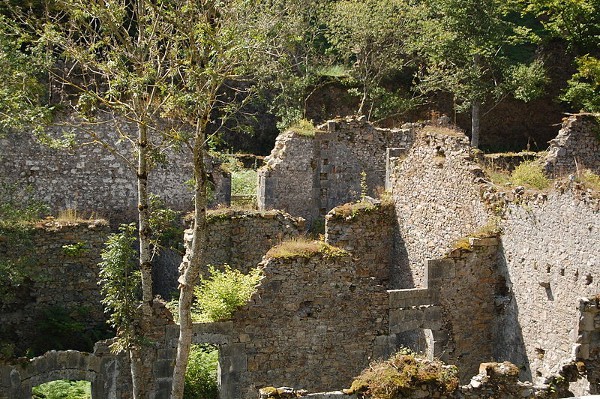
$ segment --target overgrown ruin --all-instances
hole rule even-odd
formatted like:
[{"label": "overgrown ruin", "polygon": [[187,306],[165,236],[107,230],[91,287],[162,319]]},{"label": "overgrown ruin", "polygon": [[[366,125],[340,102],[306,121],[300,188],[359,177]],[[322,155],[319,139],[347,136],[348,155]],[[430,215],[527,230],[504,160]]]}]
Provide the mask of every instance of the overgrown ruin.
[{"label": "overgrown ruin", "polygon": [[[599,320],[600,198],[574,178],[582,165],[596,172],[600,169],[598,125],[590,116],[569,116],[547,155],[546,171],[563,176],[548,192],[493,184],[482,167],[481,155],[470,147],[465,135],[446,126],[406,125],[401,129],[376,129],[361,119],[334,120],[317,129],[313,138],[286,131],[260,173],[259,212],[224,212],[213,220],[213,257],[245,270],[266,253],[260,264],[265,276],[249,303],[224,322],[195,325],[194,342],[219,345],[221,398],[256,399],[260,387],[287,386],[318,393],[350,387],[353,378],[373,360],[386,357],[404,345],[457,366],[463,386],[455,397],[488,397],[501,367],[487,362],[512,362],[501,382],[515,398],[556,393],[557,380],[574,394],[599,394],[600,324]],[[99,342],[93,354],[54,351],[28,362],[0,365],[0,398],[29,398],[32,385],[59,378],[91,380],[94,399],[128,398],[129,375],[125,358],[108,353],[106,343]],[[178,330],[158,300],[156,304],[154,387],[154,399],[167,398]],[[324,215],[324,239],[310,252],[283,254],[268,249],[303,232],[304,224],[299,215],[315,227]],[[71,241],[49,232],[57,247],[79,241],[100,242],[107,231],[80,226],[73,229]],[[92,270],[99,248],[95,243],[86,248]],[[35,286],[41,290],[31,295],[29,307],[41,301],[43,286]],[[2,322],[12,317],[3,307]],[[273,206],[287,213],[267,211]]]}]

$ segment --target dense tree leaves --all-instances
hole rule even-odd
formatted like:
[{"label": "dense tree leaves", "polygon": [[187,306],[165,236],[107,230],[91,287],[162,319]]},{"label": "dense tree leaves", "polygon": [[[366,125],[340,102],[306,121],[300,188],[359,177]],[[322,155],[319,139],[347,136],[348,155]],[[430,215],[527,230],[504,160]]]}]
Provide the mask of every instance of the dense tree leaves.
[{"label": "dense tree leaves", "polygon": [[460,110],[472,109],[472,145],[478,147],[479,133],[480,108],[487,103],[495,103],[511,92],[521,99],[528,100],[539,94],[545,81],[543,69],[539,60],[529,64],[516,62],[510,57],[513,47],[536,39],[528,27],[516,23],[508,17],[513,10],[508,7],[506,3],[495,0],[427,0],[417,4],[410,10],[415,32],[421,32],[408,38],[408,47],[423,60],[418,77],[418,87],[425,92],[447,91],[453,94]]}]

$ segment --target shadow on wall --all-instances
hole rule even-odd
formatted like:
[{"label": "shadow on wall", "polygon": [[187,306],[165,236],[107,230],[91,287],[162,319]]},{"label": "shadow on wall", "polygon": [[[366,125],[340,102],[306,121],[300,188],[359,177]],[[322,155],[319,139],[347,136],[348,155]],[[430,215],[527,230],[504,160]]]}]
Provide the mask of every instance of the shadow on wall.
[{"label": "shadow on wall", "polygon": [[524,340],[521,326],[519,322],[519,312],[512,288],[512,282],[509,273],[503,245],[500,239],[498,251],[498,258],[497,265],[499,274],[505,281],[504,287],[498,287],[496,291],[495,304],[495,308],[497,312],[496,325],[494,329],[496,336],[494,340],[495,344],[494,351],[494,358],[510,361],[521,369],[519,379],[523,381],[532,381],[532,373],[530,367],[530,362],[526,352]]},{"label": "shadow on wall", "polygon": [[391,266],[392,268],[390,278],[390,285],[389,289],[404,289],[415,288],[415,284],[409,262],[409,257],[406,245],[399,228],[397,217],[394,228],[394,240],[393,257],[394,261]]}]

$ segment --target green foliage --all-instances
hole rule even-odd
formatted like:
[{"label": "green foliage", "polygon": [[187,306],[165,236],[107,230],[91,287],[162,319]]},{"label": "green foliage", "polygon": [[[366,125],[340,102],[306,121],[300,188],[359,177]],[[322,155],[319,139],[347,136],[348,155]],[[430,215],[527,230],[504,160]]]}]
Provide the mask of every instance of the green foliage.
[{"label": "green foliage", "polygon": [[506,87],[513,95],[516,99],[528,102],[544,94],[545,87],[549,80],[546,75],[543,63],[539,60],[535,60],[529,64],[518,64],[510,66],[507,71]]},{"label": "green foliage", "polygon": [[71,244],[67,244],[62,246],[63,251],[67,256],[72,257],[79,257],[86,253],[88,251],[87,244],[84,242],[76,242],[78,243]]},{"label": "green foliage", "polygon": [[515,185],[521,185],[542,190],[549,187],[550,183],[549,179],[545,175],[542,167],[540,163],[535,161],[524,161],[515,168],[511,174],[511,182]]},{"label": "green foliage", "polygon": [[0,80],[2,84],[0,88],[0,136],[10,129],[21,129],[27,126],[37,128],[41,127],[42,123],[50,121],[51,108],[46,105],[46,88],[40,78],[42,76],[43,54],[39,54],[41,49],[33,47],[30,39],[20,30],[19,26],[4,15],[0,15]]},{"label": "green foliage", "polygon": [[218,399],[217,371],[218,363],[218,350],[210,345],[193,345],[190,351],[189,363],[186,371],[185,380],[184,399]]},{"label": "green foliage", "polygon": [[431,361],[417,355],[405,349],[391,356],[389,360],[374,362],[354,380],[350,389],[344,392],[351,394],[361,394],[373,399],[397,399],[409,396],[411,392],[423,385],[427,385],[433,391],[450,394],[458,388],[459,381],[457,367],[444,365],[441,361]]},{"label": "green foliage", "polygon": [[36,334],[29,354],[35,356],[40,355],[50,350],[76,350],[88,352],[92,352],[94,343],[102,339],[107,339],[113,335],[106,326],[102,325],[87,327],[84,320],[88,318],[89,310],[84,307],[72,308],[68,309],[60,306],[52,306],[42,310],[36,318]]},{"label": "green foliage", "polygon": [[540,60],[532,63],[516,62],[512,56],[516,47],[533,44],[538,39],[522,21],[515,19],[513,3],[496,0],[427,0],[412,7],[410,17],[414,32],[419,32],[408,37],[407,46],[424,62],[418,73],[418,88],[426,93],[441,91],[452,93],[456,99],[458,111],[466,111],[475,104],[495,103],[509,93],[522,100],[529,100],[540,94],[545,80],[542,66]]},{"label": "green foliage", "polygon": [[600,113],[600,59],[589,55],[585,55],[576,59],[578,70],[568,82],[568,87],[561,99],[569,102],[587,112]]},{"label": "green foliage", "polygon": [[57,380],[58,381],[53,381],[39,385],[32,388],[33,399],[91,399],[91,383],[87,381],[79,381]]},{"label": "green foliage", "polygon": [[238,270],[232,269],[229,265],[225,265],[222,271],[217,269],[213,266],[209,266],[209,277],[205,278],[201,278],[200,284],[195,288],[194,293],[197,299],[192,308],[192,316],[195,322],[211,322],[229,319],[238,308],[246,304],[255,290],[262,277],[262,272],[257,268],[251,270],[248,274],[244,274]]},{"label": "green foliage", "polygon": [[243,169],[236,171],[232,172],[231,179],[231,195],[245,195],[249,196],[252,195],[256,195],[257,185],[257,171],[253,169]]},{"label": "green foliage", "polygon": [[406,56],[403,44],[407,33],[407,2],[398,0],[344,0],[332,2],[327,14],[325,35],[331,45],[330,50],[342,64],[358,87],[351,89],[351,94],[357,95],[360,99],[358,113],[381,118],[391,113],[400,113],[413,104],[398,93],[394,93],[381,86],[383,79],[403,70],[406,62]]},{"label": "green foliage", "polygon": [[137,334],[135,326],[137,318],[136,309],[140,303],[138,293],[141,283],[141,276],[136,263],[137,254],[133,246],[136,239],[135,234],[136,228],[134,224],[120,226],[120,232],[109,236],[105,247],[101,253],[102,260],[100,264],[101,270],[99,274],[101,290],[103,297],[102,302],[109,317],[109,324],[117,330],[117,341],[113,345],[113,349],[118,352],[131,348],[140,343],[143,338]]},{"label": "green foliage", "polygon": [[525,12],[531,13],[537,17],[548,31],[554,36],[565,39],[571,47],[575,47],[580,51],[598,51],[598,38],[600,34],[600,3],[596,0],[518,0],[523,6]]},{"label": "green foliage", "polygon": [[182,241],[183,233],[183,227],[180,221],[181,212],[170,209],[166,207],[163,200],[158,195],[150,194],[149,199],[150,216],[148,221],[152,234],[151,243],[156,254],[162,248],[168,248],[183,252],[183,245]]}]

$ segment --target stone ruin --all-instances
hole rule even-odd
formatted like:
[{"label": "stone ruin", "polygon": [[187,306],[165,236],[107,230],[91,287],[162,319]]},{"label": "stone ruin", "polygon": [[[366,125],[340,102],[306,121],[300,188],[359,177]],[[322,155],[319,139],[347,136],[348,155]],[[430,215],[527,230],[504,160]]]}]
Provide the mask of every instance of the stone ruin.
[{"label": "stone ruin", "polygon": [[[319,153],[307,158],[305,151],[324,148],[318,132],[313,139],[286,133],[261,174],[262,204],[295,202],[284,195],[295,195],[302,204],[296,211],[313,220],[325,211],[325,239],[313,252],[279,257],[270,252],[260,263],[265,276],[249,303],[225,322],[194,325],[194,342],[219,346],[221,398],[255,398],[265,386],[287,386],[319,393],[349,387],[352,379],[374,359],[386,357],[405,346],[458,366],[463,385],[456,397],[557,397],[557,384],[563,393],[584,394],[600,393],[598,358],[600,343],[599,267],[600,259],[600,202],[594,193],[569,180],[548,193],[500,188],[488,180],[463,134],[446,128],[411,126],[397,132],[407,147],[390,140],[392,147],[363,145],[354,139],[354,157],[366,148],[365,156],[384,159],[372,170],[363,165],[347,169],[344,157],[334,160]],[[8,398],[26,398],[32,385],[62,377],[92,380],[94,398],[127,398],[128,372],[124,359],[107,353],[100,342],[92,355],[53,351],[27,365],[4,365],[0,371],[0,392],[9,392]],[[168,398],[170,370],[175,354],[177,328],[166,317],[156,324],[153,398]],[[353,189],[360,186],[362,172],[378,177],[368,184],[371,191],[380,184],[389,188],[389,195],[380,201],[365,196],[359,203],[338,204],[331,188],[341,181],[352,181]],[[365,122],[329,122],[327,147],[348,146],[343,137],[358,137]],[[281,227],[266,228],[264,252],[273,242],[274,231],[300,231],[303,223],[285,215]],[[297,182],[284,187],[286,171],[300,171],[304,176]],[[220,242],[233,243],[239,230],[224,228]],[[569,135],[569,126],[580,126],[577,119],[567,121],[560,132]],[[342,397],[333,393],[311,395],[315,398]],[[332,138],[331,132],[344,132],[349,128],[355,132]],[[586,167],[593,169],[599,158],[586,160]],[[297,164],[291,154],[304,154]]]},{"label": "stone ruin", "polygon": [[[121,138],[117,133],[120,128],[133,135],[132,127],[115,120],[108,119],[95,125],[95,133],[116,147],[121,148],[123,157],[110,152],[98,144],[91,145],[94,140],[80,131],[75,137],[73,145],[75,150],[49,147],[38,140],[30,133],[10,132],[4,137],[0,137],[0,183],[26,185],[30,187],[35,198],[49,205],[54,215],[64,210],[72,210],[110,220],[111,224],[128,223],[137,218],[137,193],[135,169],[124,159],[134,152],[128,141]],[[159,196],[170,209],[186,212],[193,209],[190,191],[185,183],[192,177],[191,153],[186,149],[167,148],[160,151],[166,161],[157,163],[149,175],[149,191]],[[231,175],[220,167],[221,163],[217,158],[210,158],[205,163],[213,189],[212,205],[228,205],[230,201]],[[60,137],[61,128],[49,128],[47,134]]]}]

